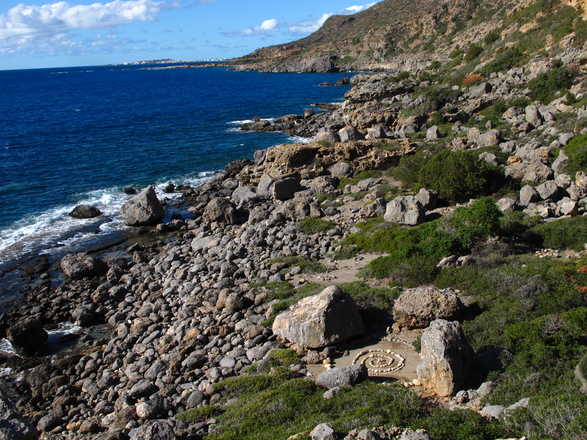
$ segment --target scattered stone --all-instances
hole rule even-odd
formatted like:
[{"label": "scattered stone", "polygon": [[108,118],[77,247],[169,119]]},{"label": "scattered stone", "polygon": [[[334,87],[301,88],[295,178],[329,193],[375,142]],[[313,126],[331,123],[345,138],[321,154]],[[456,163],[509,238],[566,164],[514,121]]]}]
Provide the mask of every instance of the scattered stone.
[{"label": "scattered stone", "polygon": [[432,321],[440,318],[452,320],[458,318],[463,308],[462,304],[459,298],[455,293],[448,289],[440,290],[433,286],[425,286],[407,290],[394,302],[393,311],[394,325],[399,327],[412,329],[417,328],[424,328],[430,325]]},{"label": "scattered stone", "polygon": [[425,209],[415,196],[401,196],[396,198],[387,204],[384,220],[388,222],[414,226],[420,224],[425,218]]},{"label": "scattered stone", "polygon": [[102,274],[105,270],[105,266],[103,262],[91,256],[84,253],[80,253],[74,254],[67,255],[60,260],[60,267],[64,274],[71,279],[75,279],[90,278]]},{"label": "scattered stone", "polygon": [[97,208],[93,206],[87,205],[77,205],[69,214],[69,216],[80,219],[88,219],[97,217],[101,215],[101,211]]},{"label": "scattered stone", "polygon": [[321,386],[330,389],[354,385],[364,380],[368,377],[368,371],[364,364],[358,364],[345,367],[334,368],[323,372],[319,374],[316,380],[316,383]]},{"label": "scattered stone", "polygon": [[539,200],[539,195],[537,191],[533,187],[529,185],[525,185],[520,191],[519,202],[522,207],[526,207],[535,201]]},{"label": "scattered stone", "polygon": [[336,440],[336,434],[334,430],[330,425],[326,424],[317,425],[311,432],[310,435],[311,440]]}]

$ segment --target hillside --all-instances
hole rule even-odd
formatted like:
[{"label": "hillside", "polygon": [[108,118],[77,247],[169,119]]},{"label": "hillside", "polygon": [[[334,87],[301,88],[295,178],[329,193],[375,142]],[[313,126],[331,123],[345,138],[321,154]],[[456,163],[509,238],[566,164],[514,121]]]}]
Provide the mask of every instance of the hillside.
[{"label": "hillside", "polygon": [[386,0],[358,14],[347,16],[332,16],[318,31],[303,39],[286,44],[260,49],[236,61],[241,69],[256,69],[266,71],[291,71],[314,72],[357,70],[422,70],[433,61],[447,62],[456,50],[465,50],[473,44],[483,43],[486,38],[496,40],[495,35],[499,35],[500,44],[493,47],[494,51],[512,44],[531,41],[533,52],[557,47],[563,37],[575,31],[579,45],[584,39],[585,27],[581,18],[583,0],[541,0],[533,2],[528,0],[496,1],[480,0]]}]

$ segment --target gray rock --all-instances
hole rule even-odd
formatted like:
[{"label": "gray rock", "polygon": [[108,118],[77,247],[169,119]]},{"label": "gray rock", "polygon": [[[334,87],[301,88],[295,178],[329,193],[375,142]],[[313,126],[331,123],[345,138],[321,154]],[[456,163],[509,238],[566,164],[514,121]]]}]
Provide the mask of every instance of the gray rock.
[{"label": "gray rock", "polygon": [[238,218],[236,208],[230,200],[220,197],[216,197],[207,204],[201,217],[208,222],[216,222],[226,224],[233,225],[238,223]]},{"label": "gray rock", "polygon": [[423,188],[421,188],[415,197],[425,210],[430,210],[435,209],[438,205],[438,194],[434,191]]},{"label": "gray rock", "polygon": [[263,164],[266,158],[267,152],[266,148],[261,150],[257,150],[255,151],[253,156],[255,165],[259,166]]},{"label": "gray rock", "polygon": [[136,399],[148,397],[155,393],[160,389],[155,385],[147,381],[143,380],[135,384],[131,389],[129,393],[130,396]]},{"label": "gray rock", "polygon": [[521,180],[529,183],[537,184],[549,179],[554,175],[552,169],[540,161],[536,160],[524,165],[524,172],[523,176]]},{"label": "gray rock", "polygon": [[88,219],[97,217],[101,215],[101,211],[97,208],[93,206],[87,205],[77,205],[69,214],[69,216],[80,219]]},{"label": "gray rock", "polygon": [[80,279],[93,277],[99,275],[105,271],[105,267],[104,263],[98,260],[93,257],[83,253],[79,253],[77,254],[73,254],[67,255],[61,259],[60,264],[61,269],[66,276],[72,279]]},{"label": "gray rock", "polygon": [[406,225],[417,225],[424,221],[425,217],[425,209],[415,196],[401,196],[396,198],[387,204],[384,220],[388,222]]},{"label": "gray rock", "polygon": [[484,152],[479,155],[479,159],[491,165],[498,165],[497,157],[494,153]]},{"label": "gray rock", "polygon": [[499,144],[501,136],[499,130],[493,129],[480,135],[477,143],[478,143],[479,147],[489,147],[494,146]]},{"label": "gray rock", "polygon": [[428,434],[424,432],[420,431],[414,431],[410,429],[405,429],[407,430],[404,430],[399,439],[400,440],[430,440],[430,438]]},{"label": "gray rock", "polygon": [[363,138],[362,134],[357,131],[354,127],[350,126],[346,126],[338,131],[338,135],[341,141],[342,142],[346,142],[355,141],[363,139]]},{"label": "gray rock", "polygon": [[153,186],[149,186],[123,205],[121,209],[122,218],[126,225],[131,226],[137,226],[154,225],[160,222],[164,217],[165,212],[163,207],[156,194]]},{"label": "gray rock", "polygon": [[345,367],[334,368],[320,373],[316,379],[316,383],[321,386],[330,389],[347,386],[351,386],[360,382],[368,377],[368,373],[367,368],[362,364],[357,365],[353,365]]},{"label": "gray rock", "polygon": [[557,206],[558,214],[564,216],[570,215],[574,216],[578,214],[579,204],[578,202],[570,199],[567,196],[558,202]]},{"label": "gray rock", "polygon": [[564,173],[568,166],[569,162],[569,158],[565,152],[563,151],[565,150],[560,150],[559,154],[556,160],[553,162],[551,167],[555,174],[556,175],[560,175],[558,174]]},{"label": "gray rock", "polygon": [[362,429],[357,435],[357,440],[381,440],[381,438],[379,434],[375,431],[374,431],[367,429]]},{"label": "gray rock", "polygon": [[477,144],[481,135],[481,133],[479,129],[475,127],[470,127],[467,132],[467,142]]},{"label": "gray rock", "polygon": [[336,434],[334,430],[330,425],[326,424],[317,425],[311,432],[310,435],[311,440],[336,440]]},{"label": "gray rock", "polygon": [[48,432],[52,430],[61,424],[61,420],[53,415],[49,414],[43,417],[38,421],[37,426],[38,431],[43,432]]},{"label": "gray rock", "polygon": [[342,388],[338,387],[334,387],[330,389],[329,389],[323,393],[322,397],[327,400],[329,400],[331,399],[343,391]]},{"label": "gray rock", "polygon": [[396,325],[411,329],[428,327],[432,321],[440,318],[452,320],[458,318],[463,308],[462,303],[457,295],[453,292],[449,290],[441,290],[433,286],[423,286],[412,289],[408,289],[393,303],[393,317]]},{"label": "gray rock", "polygon": [[450,396],[466,383],[467,374],[470,370],[473,357],[473,352],[465,337],[460,324],[456,321],[452,322],[440,319],[432,322],[429,327],[425,329],[421,337],[421,348],[420,353],[421,361],[417,367],[417,376],[424,387],[441,397]]},{"label": "gray rock", "polygon": [[491,92],[493,88],[491,84],[487,82],[485,82],[480,84],[470,87],[469,92],[470,96],[474,97],[475,98],[480,98],[484,96],[486,94]]},{"label": "gray rock", "polygon": [[538,107],[535,105],[528,105],[525,109],[525,117],[526,121],[536,127],[540,126],[542,123],[542,118],[539,111]]},{"label": "gray rock", "polygon": [[152,422],[148,423],[130,431],[129,436],[129,440],[173,440],[177,438],[171,424],[168,420],[157,420]]},{"label": "gray rock", "polygon": [[498,200],[496,204],[500,210],[500,211],[504,212],[515,209],[516,205],[516,200],[513,199],[508,197],[506,197]]},{"label": "gray rock", "polygon": [[431,141],[434,140],[438,140],[441,136],[440,137],[440,132],[438,126],[434,125],[436,126],[429,127],[426,133],[426,139]]},{"label": "gray rock", "polygon": [[293,198],[295,193],[301,190],[300,181],[299,177],[294,177],[293,176],[279,179],[274,181],[272,188],[272,196],[277,200],[285,201]]},{"label": "gray rock", "polygon": [[272,329],[275,334],[289,341],[306,348],[318,348],[342,342],[363,334],[365,328],[360,312],[351,297],[342,292],[337,286],[326,287],[320,294],[302,299],[288,310],[275,318]]},{"label": "gray rock", "polygon": [[325,142],[333,144],[337,142],[340,142],[340,138],[338,134],[334,131],[326,128],[322,128],[316,135],[314,139],[315,142]]},{"label": "gray rock", "polygon": [[352,172],[352,167],[349,163],[345,162],[338,162],[329,168],[329,170],[330,174],[334,177],[340,178],[349,176]]},{"label": "gray rock", "polygon": [[550,180],[552,181],[547,181],[540,185],[535,188],[542,200],[552,200],[556,201],[560,198],[559,196],[561,192],[559,187],[554,180]]},{"label": "gray rock", "polygon": [[498,419],[504,414],[505,408],[501,405],[487,405],[481,409],[480,414],[485,417],[487,418]]},{"label": "gray rock", "polygon": [[252,202],[257,201],[257,195],[253,187],[245,186],[240,186],[234,190],[231,197],[232,202],[239,208],[246,206]]},{"label": "gray rock", "polygon": [[270,176],[266,174],[265,174],[263,175],[262,175],[259,181],[256,192],[258,196],[263,197],[270,197],[271,195],[271,191],[274,181],[274,179]]},{"label": "gray rock", "polygon": [[529,185],[525,185],[520,191],[519,202],[522,207],[527,207],[533,202],[539,200],[539,195],[533,187]]},{"label": "gray rock", "polygon": [[381,125],[375,125],[375,126],[368,128],[366,138],[369,139],[382,139],[386,137],[386,133],[384,127]]},{"label": "gray rock", "polygon": [[555,180],[556,184],[562,189],[566,189],[571,186],[572,182],[572,181],[571,177],[567,174],[562,173],[557,175],[556,174]]},{"label": "gray rock", "polygon": [[566,146],[570,141],[570,140],[574,138],[574,134],[572,133],[566,132],[568,133],[563,133],[559,135],[558,140],[558,141],[562,146]]}]

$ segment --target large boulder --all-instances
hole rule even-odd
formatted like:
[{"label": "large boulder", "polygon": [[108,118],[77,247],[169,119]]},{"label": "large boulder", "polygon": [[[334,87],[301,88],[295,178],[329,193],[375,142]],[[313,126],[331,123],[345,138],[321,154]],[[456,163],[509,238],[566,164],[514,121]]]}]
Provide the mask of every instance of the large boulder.
[{"label": "large boulder", "polygon": [[421,337],[421,348],[420,353],[421,361],[417,367],[417,376],[423,387],[442,397],[449,396],[466,384],[468,372],[472,364],[473,352],[463,333],[461,325],[457,321],[451,322],[441,319],[432,322],[429,327],[425,329]]},{"label": "large boulder", "polygon": [[204,220],[210,223],[215,222],[232,225],[238,223],[238,217],[236,208],[230,200],[222,197],[218,197],[213,199],[209,202],[204,210],[202,217]]},{"label": "large boulder", "polygon": [[433,286],[425,286],[407,290],[394,302],[393,311],[393,316],[396,326],[410,329],[417,328],[425,328],[433,321],[440,318],[445,319],[456,319],[462,311],[463,305],[459,298],[455,293],[448,289],[440,290]]},{"label": "large boulder", "polygon": [[314,139],[315,142],[329,143],[333,144],[340,141],[340,138],[337,132],[334,131],[326,128],[322,128],[316,135]]},{"label": "large boulder", "polygon": [[75,279],[90,278],[104,273],[106,268],[105,264],[101,261],[91,256],[84,253],[78,253],[76,254],[69,254],[62,258],[60,262],[60,267],[66,276],[71,279]]},{"label": "large boulder", "polygon": [[285,312],[276,317],[272,327],[274,334],[288,341],[305,348],[318,348],[339,343],[363,334],[365,327],[360,313],[352,298],[335,286],[330,286],[318,294],[301,300]]},{"label": "large boulder", "polygon": [[346,126],[344,127],[338,131],[338,135],[341,141],[341,142],[345,142],[361,140],[363,139],[363,135],[354,128],[355,127],[350,126]]},{"label": "large boulder", "polygon": [[13,345],[23,350],[29,354],[43,354],[47,352],[48,346],[48,333],[44,330],[40,321],[35,319],[24,319],[9,327],[7,334],[7,338],[11,341]]},{"label": "large boulder", "polygon": [[164,217],[164,209],[156,194],[153,186],[149,186],[127,202],[122,207],[121,212],[123,220],[128,226],[141,226],[154,225],[160,222]]},{"label": "large boulder", "polygon": [[425,218],[425,209],[417,198],[413,196],[401,196],[396,198],[387,204],[386,212],[384,216],[384,221],[395,223],[414,226],[420,224]]},{"label": "large boulder", "polygon": [[86,219],[98,217],[102,214],[100,210],[94,206],[86,205],[81,204],[75,207],[69,214],[69,216],[80,219]]},{"label": "large boulder", "polygon": [[295,193],[301,190],[300,181],[299,177],[295,176],[291,176],[278,179],[273,182],[272,191],[272,195],[274,199],[284,201],[293,198]]},{"label": "large boulder", "polygon": [[338,387],[349,386],[354,385],[368,378],[368,370],[364,364],[358,364],[345,367],[334,368],[330,370],[327,370],[318,375],[316,379],[316,383],[321,386],[330,389]]}]

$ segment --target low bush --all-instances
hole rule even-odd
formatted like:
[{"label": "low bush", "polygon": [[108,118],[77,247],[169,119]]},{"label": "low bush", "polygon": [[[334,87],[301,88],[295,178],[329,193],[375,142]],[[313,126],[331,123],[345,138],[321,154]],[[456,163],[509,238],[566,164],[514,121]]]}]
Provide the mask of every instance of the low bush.
[{"label": "low bush", "polygon": [[426,188],[435,190],[444,200],[460,202],[483,195],[488,195],[500,188],[504,183],[503,173],[499,167],[490,165],[479,159],[475,153],[465,152],[453,152],[445,150],[434,155],[423,163],[418,173],[418,183]]},{"label": "low bush", "polygon": [[476,59],[483,51],[483,47],[477,44],[472,44],[467,51],[464,58],[466,62],[470,62]]},{"label": "low bush", "polygon": [[322,219],[318,218],[308,218],[303,220],[298,223],[298,229],[305,234],[310,235],[327,232],[332,229],[336,228],[336,223]]},{"label": "low bush", "polygon": [[506,71],[512,68],[520,65],[524,62],[526,57],[521,49],[516,47],[508,48],[502,51],[489,63],[481,71],[486,77],[492,73]]},{"label": "low bush", "polygon": [[453,235],[464,250],[470,250],[479,241],[491,236],[496,235],[500,232],[500,219],[503,215],[492,199],[488,198],[483,198],[476,201],[468,207],[459,207],[447,222]]},{"label": "low bush", "polygon": [[587,241],[587,218],[583,217],[575,217],[573,218],[563,219],[551,222],[540,224],[529,229],[527,233],[527,239],[531,242],[538,246],[551,249],[571,249],[579,251],[584,249],[584,246]]},{"label": "low bush", "polygon": [[567,90],[572,86],[576,73],[565,67],[558,67],[546,72],[531,80],[528,84],[530,91],[530,97],[543,103],[548,104],[562,91]]},{"label": "low bush", "polygon": [[574,137],[564,149],[569,158],[569,163],[565,171],[573,177],[577,171],[587,171],[587,133]]}]

